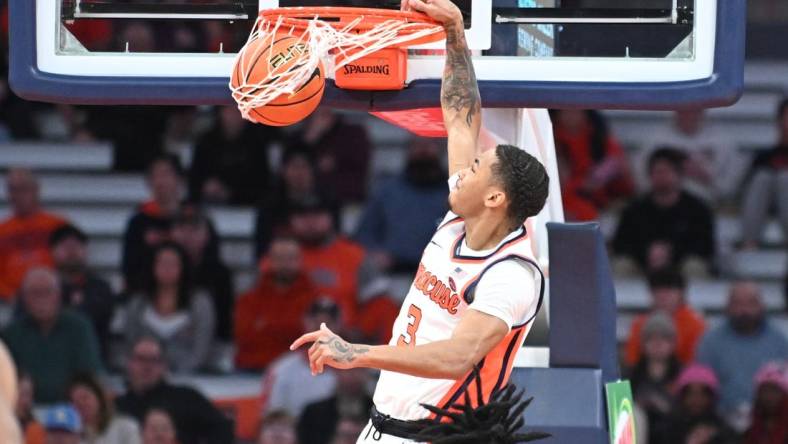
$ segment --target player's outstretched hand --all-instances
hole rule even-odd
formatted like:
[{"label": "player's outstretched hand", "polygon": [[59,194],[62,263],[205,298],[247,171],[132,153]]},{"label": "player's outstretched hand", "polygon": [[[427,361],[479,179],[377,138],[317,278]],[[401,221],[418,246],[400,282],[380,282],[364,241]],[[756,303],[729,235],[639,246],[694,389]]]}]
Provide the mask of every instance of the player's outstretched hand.
[{"label": "player's outstretched hand", "polygon": [[340,369],[346,369],[353,368],[358,366],[358,358],[369,351],[368,346],[349,343],[334,333],[322,322],[319,330],[302,335],[290,346],[290,350],[295,350],[307,343],[313,343],[308,352],[311,372],[315,375],[323,373],[325,365]]},{"label": "player's outstretched hand", "polygon": [[408,10],[412,9],[426,14],[433,19],[445,25],[453,25],[458,23],[462,23],[462,15],[459,9],[454,3],[449,0],[403,0],[401,4],[403,10]]}]

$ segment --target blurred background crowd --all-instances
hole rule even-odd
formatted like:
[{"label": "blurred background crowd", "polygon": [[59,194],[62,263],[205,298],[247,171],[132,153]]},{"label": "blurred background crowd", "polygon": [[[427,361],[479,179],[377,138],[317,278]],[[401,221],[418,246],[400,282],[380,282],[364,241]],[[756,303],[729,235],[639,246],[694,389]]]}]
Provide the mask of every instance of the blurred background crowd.
[{"label": "blurred background crowd", "polygon": [[[299,126],[277,129],[246,123],[234,107],[123,107],[51,105],[24,101],[9,91],[4,67],[0,84],[0,322],[0,335],[19,369],[20,398],[15,410],[28,443],[224,444],[231,442],[326,444],[354,443],[368,417],[374,376],[362,369],[311,376],[304,353],[287,349],[292,340],[324,322],[354,342],[384,343],[429,237],[447,209],[445,140],[415,138],[366,114],[320,109]],[[750,81],[743,101],[727,111],[684,110],[668,113],[551,110],[566,221],[599,220],[608,239],[617,291],[622,374],[631,379],[642,442],[657,444],[788,444],[788,253],[788,83],[787,55],[753,50],[777,81]],[[753,37],[788,17],[780,2],[752,2]],[[140,22],[124,32],[140,34],[133,41],[157,40],[154,29]],[[185,29],[172,42],[185,45],[208,38]]]}]

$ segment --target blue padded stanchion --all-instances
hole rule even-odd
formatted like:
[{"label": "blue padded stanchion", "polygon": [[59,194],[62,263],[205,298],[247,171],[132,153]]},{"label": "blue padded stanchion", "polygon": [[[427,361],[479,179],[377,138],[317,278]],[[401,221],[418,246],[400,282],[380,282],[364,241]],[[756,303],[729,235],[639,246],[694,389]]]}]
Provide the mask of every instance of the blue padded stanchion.
[{"label": "blue padded stanchion", "polygon": [[616,340],[616,310],[614,289],[604,242],[597,223],[571,224],[548,223],[550,271],[550,329],[549,334],[550,368],[517,368],[513,373],[511,382],[526,390],[526,397],[534,396],[534,400],[525,413],[526,428],[551,433],[552,437],[539,442],[555,444],[602,444],[608,441],[604,384],[618,379]]}]

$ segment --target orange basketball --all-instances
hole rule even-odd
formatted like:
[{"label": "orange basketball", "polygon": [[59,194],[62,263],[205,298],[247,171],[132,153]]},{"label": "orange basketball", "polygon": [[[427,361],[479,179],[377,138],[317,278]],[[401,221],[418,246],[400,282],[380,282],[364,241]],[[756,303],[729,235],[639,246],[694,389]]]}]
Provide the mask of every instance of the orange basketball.
[{"label": "orange basketball", "polygon": [[[299,67],[300,56],[310,50],[306,43],[291,35],[269,34],[248,43],[236,61],[230,83],[233,90],[233,97],[238,101],[249,100],[244,94],[254,94],[254,86],[274,77],[288,76],[294,68]],[[322,99],[325,83],[322,64],[320,62],[310,77],[293,94],[283,94],[264,106],[254,108],[249,111],[249,117],[256,122],[271,126],[284,126],[296,123],[304,119],[314,111]]]}]

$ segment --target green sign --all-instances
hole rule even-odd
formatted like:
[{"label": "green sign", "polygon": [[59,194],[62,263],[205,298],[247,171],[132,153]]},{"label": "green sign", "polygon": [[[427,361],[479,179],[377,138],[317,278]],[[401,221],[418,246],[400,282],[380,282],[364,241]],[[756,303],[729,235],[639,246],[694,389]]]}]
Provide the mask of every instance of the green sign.
[{"label": "green sign", "polygon": [[632,395],[629,381],[620,381],[616,382],[605,384],[607,404],[610,444],[636,444],[635,422]]}]

